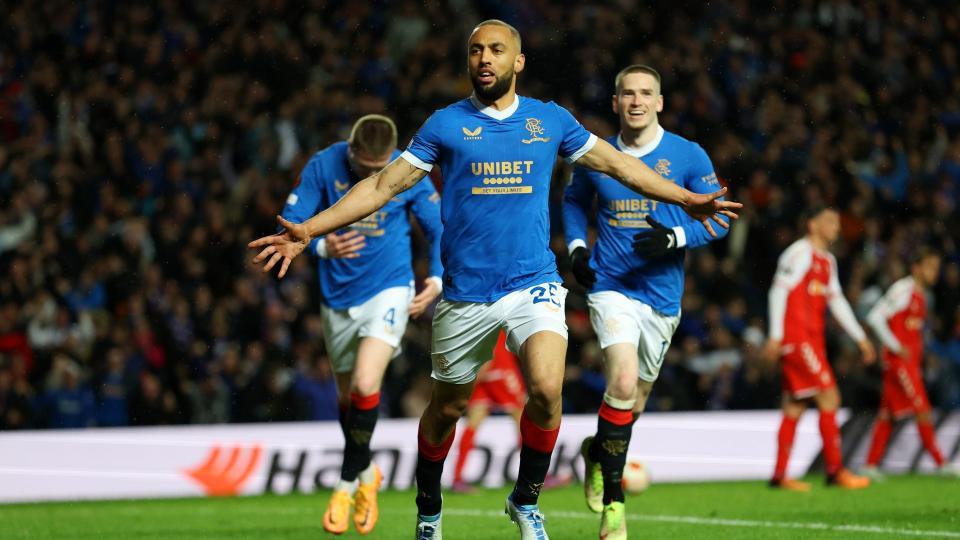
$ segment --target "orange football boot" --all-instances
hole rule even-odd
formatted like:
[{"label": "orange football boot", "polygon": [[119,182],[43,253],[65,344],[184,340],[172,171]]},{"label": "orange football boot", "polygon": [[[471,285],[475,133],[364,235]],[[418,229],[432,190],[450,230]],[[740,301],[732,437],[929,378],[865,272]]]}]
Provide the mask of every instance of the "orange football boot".
[{"label": "orange football boot", "polygon": [[867,488],[870,484],[870,479],[864,476],[858,476],[846,469],[841,469],[835,474],[827,477],[827,483],[828,485],[850,490]]},{"label": "orange football boot", "polygon": [[349,494],[345,491],[335,491],[332,496],[323,517],[323,526],[325,531],[335,534],[342,534],[348,530],[350,508],[353,500]]},{"label": "orange football boot", "polygon": [[355,496],[355,505],[353,517],[353,521],[356,529],[361,535],[365,535],[371,532],[376,524],[378,519],[378,504],[377,499],[378,491],[383,479],[383,474],[378,466],[374,464],[375,481],[366,484],[362,483],[359,486]]},{"label": "orange football boot", "polygon": [[788,478],[782,478],[784,479],[770,481],[770,487],[788,491],[803,492],[810,492],[812,487],[810,483]]}]

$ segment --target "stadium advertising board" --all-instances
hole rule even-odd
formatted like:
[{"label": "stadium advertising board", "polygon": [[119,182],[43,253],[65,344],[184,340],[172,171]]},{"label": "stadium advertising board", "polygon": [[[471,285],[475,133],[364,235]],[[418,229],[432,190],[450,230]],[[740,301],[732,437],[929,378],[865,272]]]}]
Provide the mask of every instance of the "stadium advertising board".
[{"label": "stadium advertising board", "polygon": [[[341,460],[342,437],[337,422],[100,429],[64,431],[11,432],[0,434],[0,501],[12,501],[184,496],[306,492],[334,485]],[[780,417],[779,411],[664,413],[644,415],[637,423],[630,455],[646,463],[655,482],[750,479],[766,479],[772,470],[776,432]],[[518,457],[516,427],[508,417],[494,417],[482,425],[476,436],[477,446],[468,461],[464,479],[493,487],[513,482]],[[374,458],[385,472],[385,488],[406,489],[414,480],[417,419],[381,420],[373,439]],[[595,430],[595,416],[569,416],[564,419],[550,472],[561,478],[582,476],[582,464],[577,455],[581,439]],[[816,415],[808,413],[800,423],[789,474],[802,475],[818,455],[820,444]],[[445,471],[447,483],[451,481],[453,454]]]}]

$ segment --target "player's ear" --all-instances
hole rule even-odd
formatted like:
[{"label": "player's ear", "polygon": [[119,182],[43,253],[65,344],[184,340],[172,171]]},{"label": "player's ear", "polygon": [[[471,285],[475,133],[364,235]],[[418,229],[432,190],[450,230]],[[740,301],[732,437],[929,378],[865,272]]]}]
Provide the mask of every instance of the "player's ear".
[{"label": "player's ear", "polygon": [[521,53],[516,56],[514,70],[517,73],[521,72],[524,68],[525,64],[525,57],[523,53]]},{"label": "player's ear", "polygon": [[619,105],[618,96],[619,95],[615,94],[612,97],[612,109],[615,114],[619,114]]},{"label": "player's ear", "polygon": [[658,98],[656,108],[656,112],[660,113],[663,109],[664,102],[662,94],[658,96]]}]

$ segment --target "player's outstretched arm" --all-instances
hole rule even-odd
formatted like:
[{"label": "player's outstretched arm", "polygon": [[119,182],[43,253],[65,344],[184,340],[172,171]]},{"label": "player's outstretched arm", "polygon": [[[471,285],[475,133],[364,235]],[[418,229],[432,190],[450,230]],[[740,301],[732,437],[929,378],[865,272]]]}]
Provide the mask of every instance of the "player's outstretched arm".
[{"label": "player's outstretched arm", "polygon": [[269,272],[279,261],[281,265],[278,277],[284,277],[292,260],[304,250],[312,239],[356,222],[384,206],[393,196],[413,186],[426,175],[426,171],[415,167],[405,160],[399,157],[379,172],[357,183],[352,189],[333,205],[300,224],[293,223],[278,216],[277,220],[284,230],[276,234],[260,238],[249,243],[249,248],[264,248],[252,261],[258,264],[266,262],[262,271]]},{"label": "player's outstretched arm", "polygon": [[652,199],[680,206],[693,218],[701,222],[712,236],[717,236],[709,220],[725,228],[729,227],[728,223],[720,218],[720,214],[736,220],[738,216],[733,210],[743,207],[739,202],[717,200],[726,193],[726,188],[709,194],[701,194],[695,193],[662,178],[638,159],[619,151],[604,140],[597,140],[596,144],[578,160],[577,164],[605,173],[617,179],[627,187]]}]

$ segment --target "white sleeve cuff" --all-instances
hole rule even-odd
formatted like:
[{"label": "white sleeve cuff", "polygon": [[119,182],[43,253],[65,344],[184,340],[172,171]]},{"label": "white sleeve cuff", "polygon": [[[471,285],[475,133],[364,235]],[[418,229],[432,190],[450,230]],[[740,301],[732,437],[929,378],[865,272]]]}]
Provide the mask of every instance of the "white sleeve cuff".
[{"label": "white sleeve cuff", "polygon": [[404,151],[400,157],[404,159],[409,163],[419,169],[429,172],[433,169],[433,164],[427,163],[408,151]]},{"label": "white sleeve cuff", "polygon": [[315,250],[317,255],[321,258],[328,258],[328,255],[326,247],[325,238],[319,238],[316,244]]},{"label": "white sleeve cuff", "polygon": [[568,255],[572,255],[572,254],[577,248],[582,247],[586,248],[587,246],[586,242],[582,239],[573,239],[568,245]]},{"label": "white sleeve cuff", "polygon": [[426,282],[430,282],[435,284],[439,291],[442,292],[443,288],[443,283],[441,277],[437,276],[430,276],[425,279]]},{"label": "white sleeve cuff", "polygon": [[584,145],[578,150],[566,158],[564,159],[569,163],[574,163],[581,157],[588,152],[594,147],[598,140],[597,136],[591,133],[590,136]]},{"label": "white sleeve cuff", "polygon": [[685,231],[682,226],[676,226],[671,229],[675,233],[676,243],[677,243],[676,248],[683,248],[687,245],[687,241]]}]

